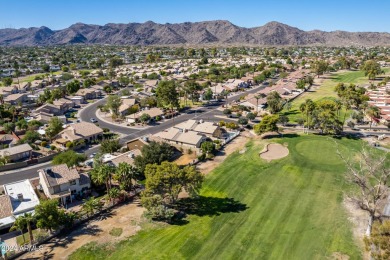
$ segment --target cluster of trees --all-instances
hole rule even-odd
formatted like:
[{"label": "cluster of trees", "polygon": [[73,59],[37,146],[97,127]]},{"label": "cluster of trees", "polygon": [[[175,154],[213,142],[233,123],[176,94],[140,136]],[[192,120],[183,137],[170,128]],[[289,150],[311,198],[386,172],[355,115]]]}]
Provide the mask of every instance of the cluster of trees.
[{"label": "cluster of trees", "polygon": [[173,208],[178,199],[179,193],[184,191],[191,195],[195,195],[201,187],[203,180],[203,175],[192,166],[188,166],[181,168],[174,163],[165,161],[160,164],[148,164],[145,169],[144,173],[146,178],[145,189],[142,193],[141,198],[142,205],[148,210],[147,214],[154,219],[171,221],[174,216],[176,211]]},{"label": "cluster of trees", "polygon": [[18,230],[21,232],[24,242],[26,242],[23,231],[27,228],[29,236],[29,242],[31,245],[34,244],[34,235],[32,230],[32,226],[35,225],[39,228],[47,230],[51,232],[60,228],[61,227],[71,227],[74,223],[78,216],[78,215],[72,212],[68,212],[65,210],[58,207],[58,200],[44,200],[39,203],[35,208],[35,214],[27,213],[22,216],[18,217],[11,228],[11,230]]},{"label": "cluster of trees", "polygon": [[322,134],[339,134],[342,130],[343,123],[340,119],[341,115],[342,104],[336,100],[328,99],[323,99],[315,102],[308,98],[304,103],[301,104],[299,108],[303,116],[304,125],[309,129],[319,129]]}]

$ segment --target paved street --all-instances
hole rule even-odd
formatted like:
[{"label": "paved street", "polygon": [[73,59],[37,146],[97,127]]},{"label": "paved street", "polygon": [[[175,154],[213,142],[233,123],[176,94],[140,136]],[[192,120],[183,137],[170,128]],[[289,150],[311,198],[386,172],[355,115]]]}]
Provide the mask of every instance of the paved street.
[{"label": "paved street", "polygon": [[[177,116],[173,119],[169,119],[144,129],[132,129],[127,127],[119,126],[113,123],[108,123],[101,120],[98,123],[101,128],[108,128],[112,131],[121,134],[120,143],[124,144],[129,141],[149,134],[154,134],[164,130],[176,124],[192,119],[202,119],[204,120],[218,122],[222,120],[227,121],[235,121],[225,118],[218,117],[223,115],[222,111],[218,109],[221,105],[226,104],[226,102],[221,102],[211,106],[198,108],[197,111],[203,111],[201,112],[197,112],[187,113],[190,111],[187,111]],[[50,166],[50,162],[41,164],[35,165],[21,169],[0,173],[0,185],[20,180],[34,178],[38,177],[37,170],[43,168]],[[89,122],[91,118],[96,118],[96,112],[98,106],[105,103],[105,99],[102,99],[84,108],[79,114],[80,119],[83,121]],[[230,96],[227,100],[229,104],[234,101],[239,99],[242,96],[257,92],[266,86],[262,85],[238,94],[234,96]],[[347,130],[346,133],[358,135],[378,135],[379,132],[367,130],[365,131],[357,131]],[[93,153],[98,152],[100,146],[96,146],[92,147],[88,147],[83,152],[87,157]],[[388,131],[385,135],[390,135]]]},{"label": "paved street", "polygon": [[[150,127],[141,130],[133,129],[108,123],[101,120],[98,123],[101,128],[109,128],[110,130],[121,134],[120,143],[124,144],[128,141],[150,134],[154,134],[170,127],[176,124],[192,119],[200,119],[217,122],[223,119],[214,116],[224,114],[217,108],[227,102],[221,102],[216,105],[212,106],[198,108],[201,112],[187,114],[188,111],[177,116],[173,119],[169,119]],[[20,180],[34,178],[38,177],[37,170],[50,166],[50,162],[46,163],[40,164],[24,168],[0,173],[0,185]],[[83,121],[90,122],[90,118],[97,118],[96,113],[98,106],[105,103],[105,99],[101,99],[83,109],[79,114],[80,119]],[[238,95],[228,97],[228,104],[238,99],[242,96],[257,92],[266,86],[262,85],[261,86],[257,86],[247,91],[237,94]],[[98,151],[99,146],[94,146],[82,152],[87,156]],[[227,118],[225,121],[229,121]]]}]

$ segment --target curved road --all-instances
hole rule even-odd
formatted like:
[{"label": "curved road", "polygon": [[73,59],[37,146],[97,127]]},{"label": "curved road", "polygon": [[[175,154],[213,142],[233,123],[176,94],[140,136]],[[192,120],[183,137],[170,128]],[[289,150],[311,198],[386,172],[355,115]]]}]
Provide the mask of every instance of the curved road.
[{"label": "curved road", "polygon": [[[158,123],[145,129],[132,129],[114,124],[107,123],[100,120],[98,123],[101,128],[109,128],[111,131],[119,133],[123,135],[120,139],[120,143],[123,144],[133,139],[138,138],[150,134],[154,134],[173,126],[173,125],[192,119],[200,119],[212,121],[219,121],[222,119],[213,117],[223,113],[217,108],[226,102],[221,102],[212,106],[198,108],[204,112],[199,113],[183,113],[171,119],[165,120],[164,122]],[[0,185],[25,179],[29,179],[38,177],[37,171],[42,168],[48,167],[52,163],[48,162],[42,164],[34,165],[20,169],[0,173]],[[96,112],[98,106],[105,103],[105,97],[104,99],[99,100],[80,111],[79,116],[82,121],[90,122],[90,118],[96,118]],[[234,96],[228,98],[227,102],[231,103],[232,101],[237,100],[242,96],[256,92],[264,88],[266,85],[260,85]],[[99,146],[95,146],[93,147],[88,147],[82,152],[87,156],[91,155],[99,150]],[[226,121],[230,121],[225,119],[224,119]]]}]

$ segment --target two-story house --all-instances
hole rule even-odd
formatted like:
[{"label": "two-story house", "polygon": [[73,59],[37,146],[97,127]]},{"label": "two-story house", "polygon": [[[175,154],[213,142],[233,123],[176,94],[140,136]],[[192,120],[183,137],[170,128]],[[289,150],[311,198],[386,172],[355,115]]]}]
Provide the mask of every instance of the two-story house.
[{"label": "two-story house", "polygon": [[65,163],[60,165],[52,166],[53,167],[38,170],[39,177],[41,186],[46,196],[50,199],[59,199],[63,205],[65,205],[70,202],[71,203],[75,195],[82,195],[90,190],[90,185],[91,183],[88,174],[84,173],[80,173],[74,168],[69,168]]}]

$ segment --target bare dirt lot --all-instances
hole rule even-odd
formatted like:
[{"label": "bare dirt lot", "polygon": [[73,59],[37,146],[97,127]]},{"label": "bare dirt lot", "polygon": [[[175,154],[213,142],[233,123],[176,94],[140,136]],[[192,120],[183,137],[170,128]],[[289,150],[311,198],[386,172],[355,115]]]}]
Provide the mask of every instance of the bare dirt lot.
[{"label": "bare dirt lot", "polygon": [[361,210],[359,206],[354,201],[349,198],[345,198],[343,202],[343,204],[347,212],[349,221],[352,223],[352,229],[354,237],[355,240],[360,247],[364,253],[363,255],[363,259],[370,259],[369,254],[368,252],[364,250],[365,246],[363,241],[364,235],[365,235],[368,223],[368,217],[369,219],[367,212]]},{"label": "bare dirt lot", "polygon": [[[133,235],[141,229],[140,224],[144,210],[140,205],[138,201],[126,204],[115,209],[98,219],[89,222],[82,226],[65,237],[61,237],[56,239],[50,243],[43,245],[43,251],[37,251],[25,254],[20,259],[67,259],[71,253],[80,247],[90,242],[95,241],[99,243],[115,242]],[[122,229],[122,234],[115,236],[110,235],[110,232],[113,228]]]}]

